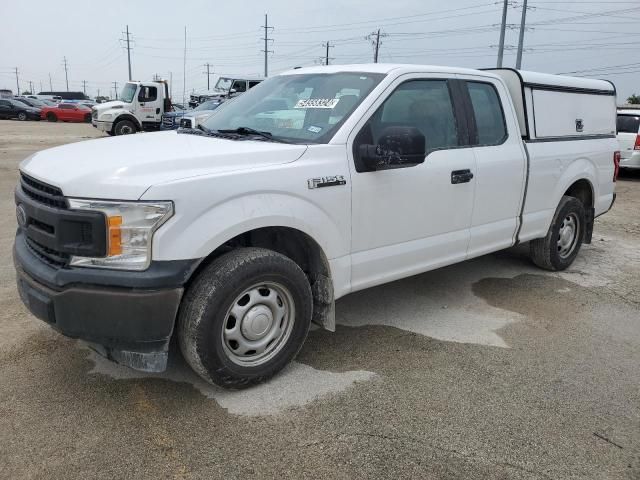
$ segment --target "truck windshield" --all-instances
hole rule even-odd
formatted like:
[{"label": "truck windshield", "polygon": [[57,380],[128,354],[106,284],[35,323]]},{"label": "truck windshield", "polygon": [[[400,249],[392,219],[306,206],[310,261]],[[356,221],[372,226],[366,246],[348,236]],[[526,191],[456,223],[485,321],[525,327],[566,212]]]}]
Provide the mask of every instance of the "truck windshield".
[{"label": "truck windshield", "polygon": [[217,82],[214,88],[217,90],[222,90],[226,91],[230,89],[231,86],[234,79],[221,77]]},{"label": "truck windshield", "polygon": [[208,130],[217,131],[221,130],[252,129],[268,134],[275,139],[296,143],[327,143],[342,124],[362,101],[383,78],[383,74],[352,72],[341,72],[337,73],[323,73],[284,75],[270,78],[238,97],[221,105],[202,125]]},{"label": "truck windshield", "polygon": [[122,91],[119,99],[126,103],[131,103],[134,99],[137,88],[137,85],[132,83],[126,83]]}]

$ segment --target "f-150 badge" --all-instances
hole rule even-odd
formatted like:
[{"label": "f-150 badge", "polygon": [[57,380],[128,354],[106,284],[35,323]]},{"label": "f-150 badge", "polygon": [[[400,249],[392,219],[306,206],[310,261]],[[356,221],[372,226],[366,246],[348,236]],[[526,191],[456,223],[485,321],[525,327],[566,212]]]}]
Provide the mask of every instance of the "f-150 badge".
[{"label": "f-150 badge", "polygon": [[328,176],[312,178],[307,180],[309,189],[313,189],[332,186],[345,185],[346,183],[344,176],[340,175],[334,176]]}]

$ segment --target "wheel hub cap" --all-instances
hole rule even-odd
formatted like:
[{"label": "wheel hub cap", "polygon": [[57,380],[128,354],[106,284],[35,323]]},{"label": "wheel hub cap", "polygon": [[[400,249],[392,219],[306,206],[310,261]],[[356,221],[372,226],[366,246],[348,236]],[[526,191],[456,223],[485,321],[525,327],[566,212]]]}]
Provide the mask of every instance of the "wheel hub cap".
[{"label": "wheel hub cap", "polygon": [[257,305],[249,310],[243,319],[241,328],[243,336],[250,340],[259,340],[265,336],[273,324],[273,314],[269,308],[263,305]]},{"label": "wheel hub cap", "polygon": [[578,218],[573,214],[571,214],[563,220],[558,233],[557,247],[560,257],[565,258],[571,255],[577,243],[579,224]]},{"label": "wheel hub cap", "polygon": [[223,349],[228,358],[236,364],[244,366],[256,366],[266,363],[279,353],[286,343],[292,331],[295,319],[295,307],[292,295],[287,288],[278,283],[269,282],[255,285],[247,289],[236,298],[227,311],[222,332]]}]

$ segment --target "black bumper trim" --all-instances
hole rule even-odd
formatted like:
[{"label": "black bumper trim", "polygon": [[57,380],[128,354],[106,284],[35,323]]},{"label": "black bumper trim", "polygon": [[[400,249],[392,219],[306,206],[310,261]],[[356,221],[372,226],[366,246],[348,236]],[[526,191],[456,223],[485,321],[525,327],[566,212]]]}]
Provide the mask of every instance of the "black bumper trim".
[{"label": "black bumper trim", "polygon": [[183,292],[182,288],[151,290],[124,289],[92,287],[72,287],[57,291],[50,289],[31,277],[16,264],[18,291],[23,302],[35,316],[66,336],[100,344],[107,348],[117,348],[121,350],[144,351],[163,350],[167,345],[172,333],[178,309]]}]

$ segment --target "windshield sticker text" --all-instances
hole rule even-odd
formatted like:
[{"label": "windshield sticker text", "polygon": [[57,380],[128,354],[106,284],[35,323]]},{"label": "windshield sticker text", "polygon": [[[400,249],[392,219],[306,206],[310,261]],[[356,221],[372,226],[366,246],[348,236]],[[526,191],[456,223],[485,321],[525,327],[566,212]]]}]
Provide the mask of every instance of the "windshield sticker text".
[{"label": "windshield sticker text", "polygon": [[329,99],[321,99],[313,99],[299,100],[294,107],[294,108],[298,109],[302,108],[306,109],[311,108],[332,109],[339,103],[339,99],[335,98]]}]

